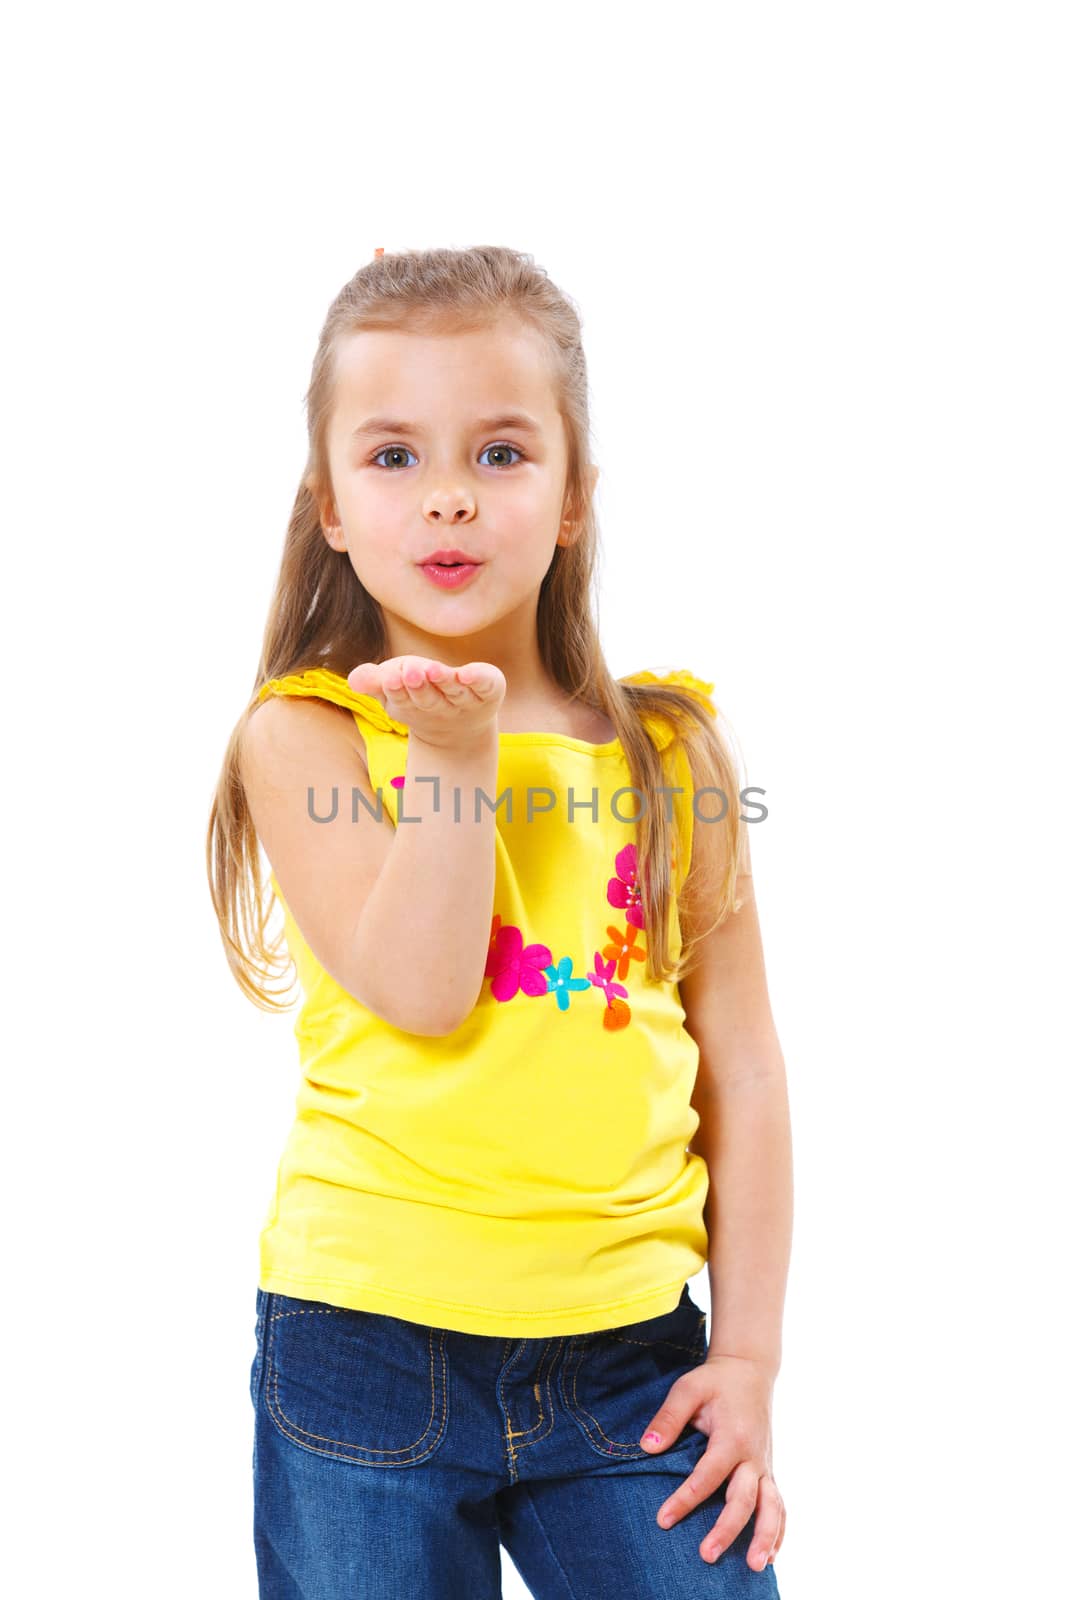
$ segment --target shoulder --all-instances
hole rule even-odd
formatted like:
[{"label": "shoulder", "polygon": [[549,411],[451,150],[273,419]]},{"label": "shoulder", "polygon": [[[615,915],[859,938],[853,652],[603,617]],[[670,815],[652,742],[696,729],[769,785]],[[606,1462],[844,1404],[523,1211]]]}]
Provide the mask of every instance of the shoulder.
[{"label": "shoulder", "polygon": [[256,723],[260,728],[254,739],[268,752],[275,741],[300,741],[344,738],[355,752],[364,771],[368,772],[367,737],[368,732],[408,734],[406,726],[389,717],[380,702],[372,696],[352,690],[345,676],[326,667],[313,667],[268,678],[257,691],[256,703],[246,723],[246,736]]},{"label": "shoulder", "polygon": [[380,702],[372,696],[354,691],[345,677],[331,669],[316,667],[267,679],[258,690],[258,698],[262,701],[275,697],[316,700],[337,706],[379,730],[407,733],[406,726],[389,717]]},{"label": "shoulder", "polygon": [[355,756],[361,768],[366,771],[366,752],[363,738],[352,713],[336,703],[313,697],[292,697],[282,694],[262,698],[252,708],[241,730],[239,748],[241,772],[246,782],[269,781],[296,766],[324,755]]}]

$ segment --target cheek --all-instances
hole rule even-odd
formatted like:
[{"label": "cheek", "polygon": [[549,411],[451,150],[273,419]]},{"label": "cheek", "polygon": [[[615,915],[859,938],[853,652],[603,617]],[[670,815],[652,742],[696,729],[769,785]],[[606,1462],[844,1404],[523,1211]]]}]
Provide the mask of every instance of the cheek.
[{"label": "cheek", "polygon": [[355,524],[377,527],[387,526],[410,516],[410,495],[405,496],[394,481],[390,481],[384,474],[372,475],[360,475],[353,479],[347,489],[347,501]]},{"label": "cheek", "polygon": [[479,518],[492,528],[494,545],[518,560],[532,555],[536,561],[542,547],[551,547],[559,530],[560,512],[558,504],[544,492],[544,486],[538,482],[523,486],[513,485],[510,493],[493,498],[483,497],[479,510]]},{"label": "cheek", "polygon": [[366,485],[359,483],[350,488],[344,503],[344,520],[359,559],[378,566],[390,561],[395,562],[398,553],[409,547],[412,522],[412,508],[402,503],[398,495],[385,492],[373,481]]},{"label": "cheek", "polygon": [[404,563],[387,541],[383,541],[378,530],[374,536],[359,535],[350,549],[349,558],[356,575],[367,589],[378,598],[384,597],[391,589],[395,590],[402,584]]},{"label": "cheek", "polygon": [[532,576],[539,580],[544,574],[553,557],[559,530],[558,522],[547,516],[543,510],[537,518],[522,521],[513,532],[506,531],[496,544],[499,551],[506,556],[509,569],[526,577]]}]

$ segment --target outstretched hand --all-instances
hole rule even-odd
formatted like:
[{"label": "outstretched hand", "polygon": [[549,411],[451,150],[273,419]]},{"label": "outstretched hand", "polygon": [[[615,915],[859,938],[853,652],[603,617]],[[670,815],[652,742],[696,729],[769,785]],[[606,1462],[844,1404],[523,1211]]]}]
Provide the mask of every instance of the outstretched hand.
[{"label": "outstretched hand", "polygon": [[709,1436],[709,1445],[691,1474],[664,1503],[657,1516],[658,1525],[667,1529],[717,1490],[728,1475],[733,1474],[725,1495],[727,1504],[699,1548],[702,1558],[712,1563],[733,1540],[757,1511],[754,1535],[746,1557],[750,1569],[758,1571],[775,1558],[785,1532],[785,1507],[771,1471],[771,1397],[774,1379],[759,1362],[738,1356],[710,1355],[702,1365],[683,1374],[673,1384],[641,1442],[650,1455],[672,1445],[688,1423]]},{"label": "outstretched hand", "polygon": [[427,743],[450,749],[459,748],[493,733],[506,691],[506,678],[495,664],[477,661],[453,667],[434,659],[417,656],[400,656],[377,663],[361,663],[348,673],[348,684],[355,692],[366,694],[381,701],[388,715],[408,727],[411,734]]}]

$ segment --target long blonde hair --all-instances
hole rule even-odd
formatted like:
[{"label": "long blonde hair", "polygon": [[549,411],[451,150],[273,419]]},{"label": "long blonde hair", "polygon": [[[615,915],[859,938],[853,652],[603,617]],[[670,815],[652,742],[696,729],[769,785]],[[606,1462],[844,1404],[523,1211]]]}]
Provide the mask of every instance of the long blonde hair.
[{"label": "long blonde hair", "polygon": [[[498,246],[382,253],[361,267],[333,299],[322,327],[306,396],[308,456],[289,521],[254,682],[226,749],[207,827],[207,867],[210,890],[229,964],[240,987],[262,1010],[287,1010],[267,984],[295,974],[281,932],[268,939],[267,926],[277,897],[265,904],[258,843],[238,763],[242,734],[267,680],[319,666],[345,677],[355,664],[384,659],[388,642],[380,608],[359,580],[346,552],[333,550],[324,537],[319,512],[321,492],[330,485],[326,440],[333,400],[337,349],[346,336],[366,330],[459,331],[483,327],[510,313],[540,333],[551,363],[568,450],[565,502],[573,530],[569,544],[557,546],[540,591],[536,625],[539,649],[546,668],[563,691],[610,718],[629,764],[632,784],[647,800],[635,822],[648,981],[678,981],[692,968],[698,947],[734,908],[742,843],[737,755],[717,725],[722,715],[686,688],[651,682],[629,685],[613,680],[602,652],[590,604],[599,561],[600,535],[592,502],[587,373],[577,309],[528,254]],[[726,815],[712,830],[716,840],[707,872],[690,871],[677,896],[683,948],[677,965],[669,961],[669,923],[674,835],[658,785],[664,782],[659,750],[642,719],[651,714],[665,721],[680,741],[695,787],[719,790]]]}]

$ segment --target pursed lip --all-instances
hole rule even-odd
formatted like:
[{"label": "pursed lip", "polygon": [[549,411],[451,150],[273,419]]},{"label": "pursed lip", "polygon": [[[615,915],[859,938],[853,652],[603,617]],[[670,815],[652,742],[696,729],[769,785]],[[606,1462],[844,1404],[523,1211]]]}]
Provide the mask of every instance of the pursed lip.
[{"label": "pursed lip", "polygon": [[439,550],[418,563],[419,565],[444,564],[462,564],[478,565],[482,563],[460,550]]}]

